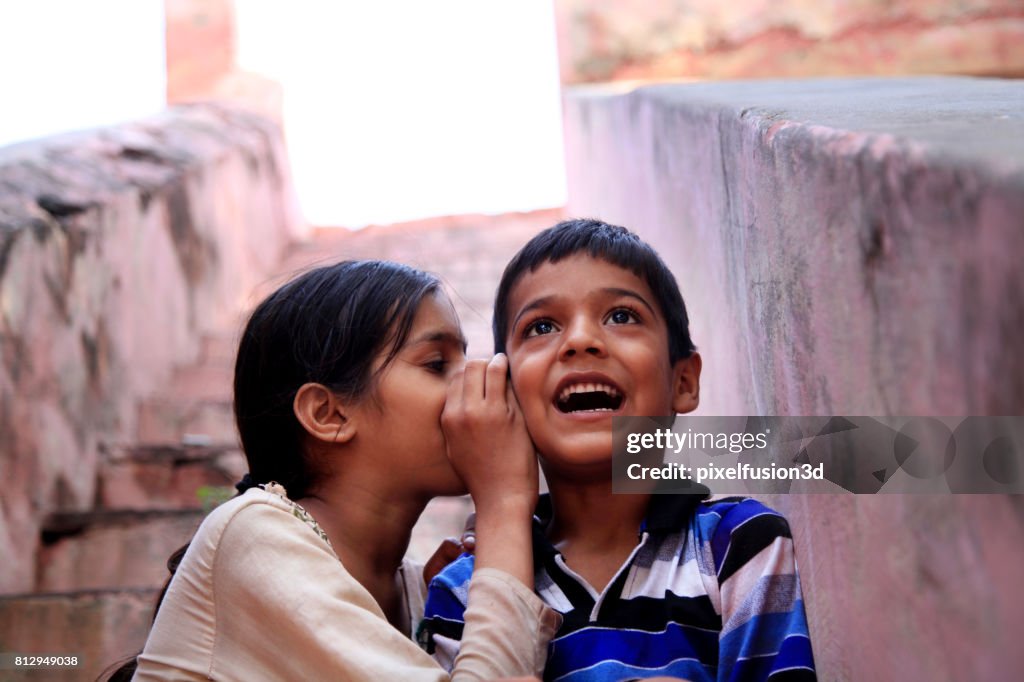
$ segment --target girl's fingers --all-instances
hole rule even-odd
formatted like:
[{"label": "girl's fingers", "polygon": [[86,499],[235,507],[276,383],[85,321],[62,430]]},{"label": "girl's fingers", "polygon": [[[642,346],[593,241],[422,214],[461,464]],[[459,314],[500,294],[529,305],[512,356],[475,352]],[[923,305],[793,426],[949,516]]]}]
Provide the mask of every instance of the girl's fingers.
[{"label": "girl's fingers", "polygon": [[464,372],[463,399],[466,406],[471,405],[483,399],[484,395],[485,372],[486,368],[485,360],[470,360],[465,363]]},{"label": "girl's fingers", "polygon": [[460,410],[463,399],[465,376],[465,369],[460,367],[453,375],[447,387],[446,401],[444,410],[450,414],[455,414]]},{"label": "girl's fingers", "polygon": [[467,517],[465,522],[463,531],[460,540],[465,551],[471,552],[475,549],[476,539],[476,512],[471,512]]},{"label": "girl's fingers", "polygon": [[484,398],[492,400],[505,398],[508,368],[508,363],[507,356],[502,353],[497,353],[490,361],[487,365],[484,390]]}]

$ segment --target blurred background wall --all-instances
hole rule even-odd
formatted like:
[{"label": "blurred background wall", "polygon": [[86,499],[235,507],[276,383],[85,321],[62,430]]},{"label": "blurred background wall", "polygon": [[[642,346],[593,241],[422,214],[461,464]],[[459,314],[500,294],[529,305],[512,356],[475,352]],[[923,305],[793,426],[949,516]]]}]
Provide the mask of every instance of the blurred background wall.
[{"label": "blurred background wall", "polygon": [[[261,291],[299,267],[347,256],[399,258],[450,275],[475,356],[486,354],[489,299],[505,259],[530,236],[568,212],[623,222],[656,245],[682,281],[707,362],[706,411],[797,413],[829,411],[1020,413],[1024,403],[1013,345],[1022,330],[1015,260],[1021,248],[1020,83],[1024,68],[1024,4],[1008,0],[711,2],[534,0],[259,3],[251,0],[42,0],[0,7],[0,87],[5,99],[0,148],[0,475],[1,591],[0,650],[88,651],[91,672],[142,645],[165,558],[243,468],[230,419],[230,373],[238,324]],[[793,522],[822,679],[1011,679],[1024,667],[1014,639],[1024,608],[1015,580],[1023,561],[1024,520],[1019,499],[1003,496],[918,497],[782,496],[772,500]],[[464,502],[428,512],[420,537],[432,540],[458,526]],[[999,81],[851,80],[928,74],[999,77]]]},{"label": "blurred background wall", "polygon": [[156,113],[166,105],[165,91],[168,80],[165,64],[164,7],[162,0],[98,0],[88,3],[57,0],[25,3],[6,3],[0,10],[0,89],[5,107],[0,122],[0,147],[25,140],[83,128],[113,124]]},{"label": "blurred background wall", "polygon": [[601,0],[555,0],[560,73],[563,83],[605,82],[614,80],[684,78],[716,79],[856,75],[958,74],[1011,77],[1024,75],[1019,46],[1024,32],[1024,5],[1017,0],[746,0],[732,3],[713,0]]},{"label": "blurred background wall", "polygon": [[[633,228],[655,245],[675,272],[690,310],[693,334],[704,361],[701,414],[941,414],[1024,415],[1024,385],[1014,339],[1024,334],[1019,263],[1024,227],[1024,83],[1024,4],[1017,2],[800,2],[557,2],[570,215],[592,215]],[[1019,495],[818,495],[765,495],[765,501],[786,514],[793,530],[820,680],[902,679],[914,680],[1013,679],[1024,671],[1024,655],[1007,634],[1023,629],[1024,602],[1015,577],[1024,565],[1024,510]],[[999,77],[986,79],[938,78],[935,74]]]}]

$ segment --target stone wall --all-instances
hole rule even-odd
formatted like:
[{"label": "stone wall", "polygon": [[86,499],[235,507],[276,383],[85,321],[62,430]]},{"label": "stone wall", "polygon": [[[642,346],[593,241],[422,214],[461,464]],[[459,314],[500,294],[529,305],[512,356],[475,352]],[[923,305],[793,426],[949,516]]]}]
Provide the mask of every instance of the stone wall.
[{"label": "stone wall", "polygon": [[166,35],[167,75],[167,91],[169,103],[208,97],[216,89],[218,82],[235,70],[236,36],[234,0],[164,0]]},{"label": "stone wall", "polygon": [[626,0],[606,0],[597,4],[586,0],[555,0],[561,76],[565,84],[626,79],[788,77],[842,75],[957,74],[1017,76],[1024,74],[1024,7],[1016,0],[838,0],[829,3],[800,0],[721,2],[717,0],[650,0],[639,3]]},{"label": "stone wall", "polygon": [[100,462],[113,451],[136,441],[138,404],[167,382],[174,368],[196,361],[204,336],[232,327],[252,290],[279,261],[286,246],[304,233],[294,201],[287,159],[279,130],[264,119],[216,105],[176,107],[151,120],[28,143],[0,150],[0,473],[5,491],[0,497],[0,545],[5,548],[0,593],[29,592],[36,588],[35,562],[41,531],[54,514],[90,510],[97,498],[97,473]]},{"label": "stone wall", "polygon": [[280,84],[270,78],[242,70],[237,63],[237,12],[235,0],[163,0],[165,12],[165,33],[167,78],[166,97],[169,104],[216,100],[230,103],[270,118],[279,124],[283,122],[283,90]]},{"label": "stone wall", "polygon": [[[565,104],[569,214],[593,216],[631,227],[654,244],[676,273],[690,310],[694,338],[704,359],[701,414],[1024,415],[1024,360],[1016,346],[1024,331],[1024,269],[1024,83],[964,78],[773,81],[651,86],[628,92],[593,86],[570,89]],[[1014,496],[797,496],[770,500],[788,515],[794,528],[821,679],[996,679],[1013,677],[1024,668],[1024,653],[1010,634],[1024,629],[1024,598],[1015,575],[1024,563],[1024,505]]]}]

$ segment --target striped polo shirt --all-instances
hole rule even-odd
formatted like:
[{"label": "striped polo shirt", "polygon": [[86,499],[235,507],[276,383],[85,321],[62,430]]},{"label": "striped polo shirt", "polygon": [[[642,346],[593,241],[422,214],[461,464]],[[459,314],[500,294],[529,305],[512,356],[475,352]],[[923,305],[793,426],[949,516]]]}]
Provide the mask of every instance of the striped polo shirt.
[{"label": "striped polo shirt", "polygon": [[[653,495],[639,533],[638,545],[600,595],[570,568],[541,532],[550,516],[550,500],[543,495],[534,523],[535,590],[545,602],[563,614],[564,622],[549,647],[544,679],[554,681],[619,681],[666,675],[692,680],[816,680],[806,618],[788,523],[781,515],[749,497],[703,500],[697,495]],[[419,635],[421,644],[450,670],[461,638],[473,557],[465,554],[442,571],[431,583]]]}]

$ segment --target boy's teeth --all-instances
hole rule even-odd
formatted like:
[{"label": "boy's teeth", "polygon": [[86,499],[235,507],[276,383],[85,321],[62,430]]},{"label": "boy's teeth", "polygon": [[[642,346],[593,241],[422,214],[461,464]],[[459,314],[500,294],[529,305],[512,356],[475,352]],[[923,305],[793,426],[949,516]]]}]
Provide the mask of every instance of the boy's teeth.
[{"label": "boy's teeth", "polygon": [[581,383],[567,386],[563,389],[558,400],[567,400],[570,395],[577,393],[603,392],[613,397],[619,397],[619,392],[615,388],[609,385],[601,383]]}]

